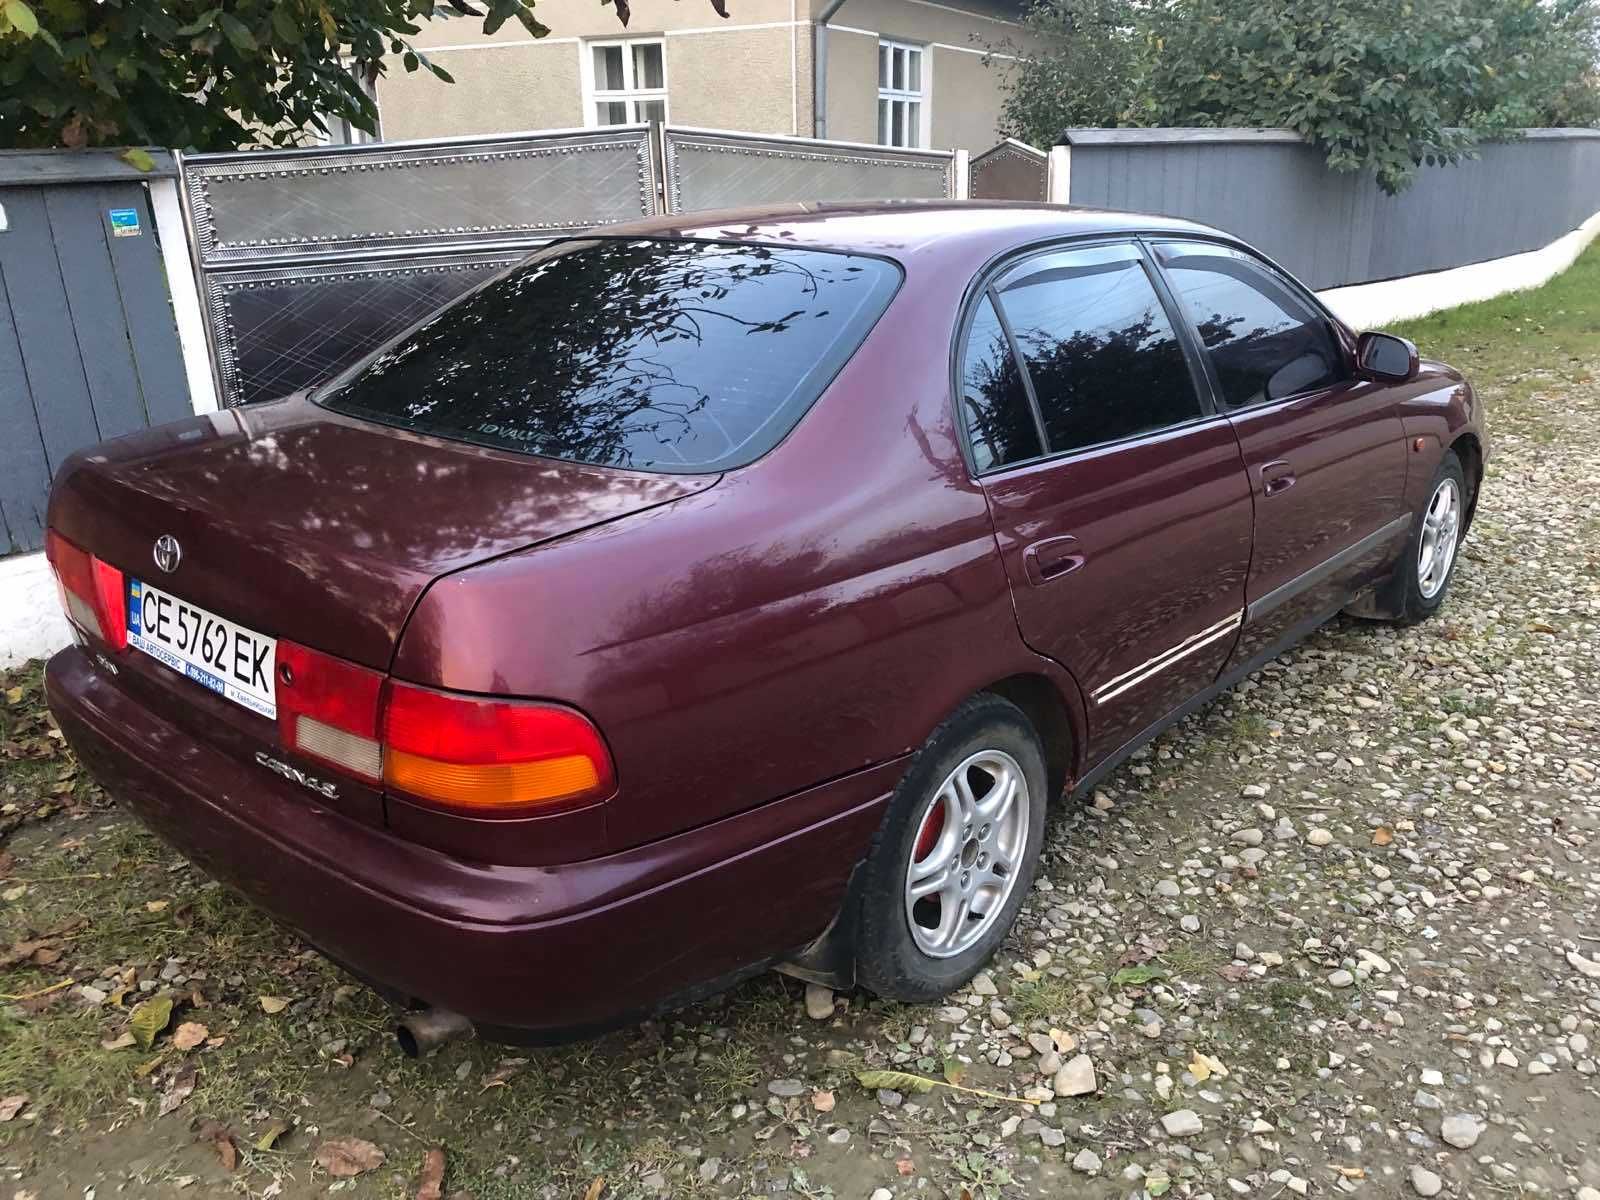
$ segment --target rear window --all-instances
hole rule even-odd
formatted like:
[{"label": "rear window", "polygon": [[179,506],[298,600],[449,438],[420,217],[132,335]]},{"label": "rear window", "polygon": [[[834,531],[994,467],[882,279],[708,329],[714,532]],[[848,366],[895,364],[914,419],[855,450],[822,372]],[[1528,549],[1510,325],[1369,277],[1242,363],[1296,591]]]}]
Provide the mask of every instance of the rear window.
[{"label": "rear window", "polygon": [[713,472],[746,464],[767,451],[787,433],[863,340],[900,283],[897,267],[876,258],[807,249],[686,241],[594,239],[553,246],[463,298],[321,390],[315,400],[332,410],[416,431],[511,450],[599,465],[670,472]]}]

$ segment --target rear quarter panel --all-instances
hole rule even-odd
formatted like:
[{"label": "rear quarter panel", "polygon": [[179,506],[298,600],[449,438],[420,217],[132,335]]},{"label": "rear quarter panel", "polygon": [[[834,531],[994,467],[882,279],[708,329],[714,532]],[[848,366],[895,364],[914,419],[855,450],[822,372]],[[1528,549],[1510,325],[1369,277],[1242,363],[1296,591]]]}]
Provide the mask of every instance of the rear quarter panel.
[{"label": "rear quarter panel", "polygon": [[620,793],[603,808],[611,848],[638,844],[767,802],[911,750],[967,695],[1013,673],[1047,674],[1072,702],[1077,695],[1058,667],[1022,646],[983,494],[968,476],[958,446],[949,403],[948,342],[967,273],[947,284],[915,271],[855,357],[787,439],[769,455],[698,495],[443,579],[427,591],[402,640],[393,671],[403,679],[466,691],[559,699],[587,711],[607,738],[616,761]]}]

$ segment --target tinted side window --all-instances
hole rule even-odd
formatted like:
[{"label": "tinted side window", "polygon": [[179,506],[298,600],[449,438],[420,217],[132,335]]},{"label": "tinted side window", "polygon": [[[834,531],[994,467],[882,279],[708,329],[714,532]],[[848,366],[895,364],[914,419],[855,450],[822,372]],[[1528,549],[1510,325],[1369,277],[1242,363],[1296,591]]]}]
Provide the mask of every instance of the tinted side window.
[{"label": "tinted side window", "polygon": [[1248,255],[1219,246],[1191,243],[1163,244],[1157,249],[1172,288],[1198,331],[1217,376],[1225,403],[1237,407],[1297,394],[1334,384],[1346,376],[1342,355],[1324,316]]},{"label": "tinted side window", "polygon": [[1182,348],[1135,250],[1125,245],[1057,252],[1029,260],[1001,282],[1000,301],[1026,363],[1044,421],[1051,453],[1117,440],[1192,419],[1202,412]]},{"label": "tinted side window", "polygon": [[987,296],[975,310],[963,357],[962,409],[977,472],[1036,457],[1043,453],[1037,427],[1009,341]]}]

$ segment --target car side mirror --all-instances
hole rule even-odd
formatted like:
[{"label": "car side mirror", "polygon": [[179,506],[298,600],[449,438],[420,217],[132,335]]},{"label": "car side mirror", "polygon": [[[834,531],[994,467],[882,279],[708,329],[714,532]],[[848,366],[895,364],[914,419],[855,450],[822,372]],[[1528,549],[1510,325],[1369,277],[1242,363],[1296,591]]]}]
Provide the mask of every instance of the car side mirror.
[{"label": "car side mirror", "polygon": [[1381,332],[1365,332],[1360,335],[1357,344],[1356,356],[1360,370],[1369,377],[1384,382],[1401,383],[1414,378],[1420,368],[1416,345],[1405,338]]}]

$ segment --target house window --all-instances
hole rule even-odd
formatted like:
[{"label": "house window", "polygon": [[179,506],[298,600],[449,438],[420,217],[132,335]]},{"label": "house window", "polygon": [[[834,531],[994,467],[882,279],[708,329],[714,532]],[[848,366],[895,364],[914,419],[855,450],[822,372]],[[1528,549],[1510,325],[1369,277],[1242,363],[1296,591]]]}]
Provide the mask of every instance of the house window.
[{"label": "house window", "polygon": [[926,146],[925,126],[927,111],[926,95],[927,77],[924,47],[891,41],[880,41],[878,59],[878,143],[885,145],[903,147]]},{"label": "house window", "polygon": [[589,43],[587,64],[590,99],[586,107],[585,123],[593,127],[667,120],[667,98],[663,41],[657,39]]}]

